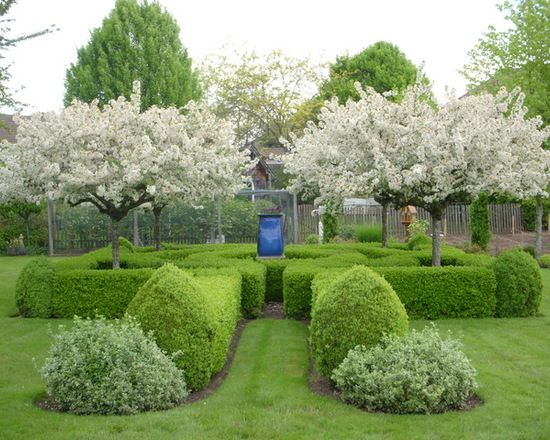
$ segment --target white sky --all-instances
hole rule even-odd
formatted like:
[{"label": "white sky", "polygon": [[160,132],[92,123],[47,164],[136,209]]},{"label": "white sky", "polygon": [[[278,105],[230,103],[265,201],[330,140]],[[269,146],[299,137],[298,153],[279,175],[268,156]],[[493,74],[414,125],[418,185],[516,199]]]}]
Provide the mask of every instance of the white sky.
[{"label": "white sky", "polygon": [[[349,54],[354,55],[375,42],[382,40],[395,44],[416,64],[425,63],[425,71],[434,84],[437,95],[443,98],[445,86],[453,87],[460,96],[465,90],[465,81],[457,72],[467,61],[467,54],[475,45],[490,24],[501,26],[504,22],[503,15],[496,7],[496,0],[280,0],[270,2],[256,0],[158,0],[176,20],[182,29],[180,37],[195,62],[230,41],[237,46],[242,45],[262,51],[281,49],[288,55],[301,57],[310,56],[316,60],[333,62],[337,55]],[[15,94],[16,98],[30,106],[23,112],[58,110],[62,107],[65,71],[76,58],[76,49],[88,43],[91,30],[101,26],[103,20],[114,7],[115,0],[20,0],[11,8],[9,17],[14,19],[10,36],[36,31],[54,24],[61,29],[54,33],[24,42],[6,52],[4,62],[11,63],[12,89],[25,88]]]}]

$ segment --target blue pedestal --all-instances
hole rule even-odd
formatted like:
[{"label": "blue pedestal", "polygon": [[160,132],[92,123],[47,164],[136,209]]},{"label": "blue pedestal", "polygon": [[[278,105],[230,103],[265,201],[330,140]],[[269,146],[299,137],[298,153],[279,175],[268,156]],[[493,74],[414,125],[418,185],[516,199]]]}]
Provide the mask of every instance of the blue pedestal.
[{"label": "blue pedestal", "polygon": [[283,226],[282,222],[283,218],[283,214],[259,214],[259,226],[257,250],[258,250],[258,258],[285,258],[284,253],[284,249]]}]

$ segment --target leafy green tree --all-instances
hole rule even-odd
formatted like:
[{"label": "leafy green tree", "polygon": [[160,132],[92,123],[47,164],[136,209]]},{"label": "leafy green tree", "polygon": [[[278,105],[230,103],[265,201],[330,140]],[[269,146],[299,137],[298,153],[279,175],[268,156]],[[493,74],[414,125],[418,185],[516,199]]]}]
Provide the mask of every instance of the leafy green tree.
[{"label": "leafy green tree", "polygon": [[78,50],[76,63],[72,64],[66,74],[66,90],[64,101],[66,107],[75,98],[88,103],[97,98],[101,106],[113,99],[123,96],[130,98],[134,81],[140,80],[142,97],[141,106],[142,111],[154,105],[161,107],[182,107],[190,101],[199,99],[201,95],[197,74],[192,68],[192,61],[179,38],[180,28],[172,16],[156,2],[149,4],[146,0],[141,4],[136,0],[117,0],[114,9],[104,21],[101,27],[92,31],[89,43]]},{"label": "leafy green tree", "polygon": [[519,86],[526,95],[525,104],[529,108],[528,117],[540,115],[547,126],[550,122],[550,0],[521,0],[517,2],[505,1],[498,7],[510,24],[510,28],[504,31],[499,31],[492,25],[469,53],[470,60],[461,73],[469,82],[469,89],[471,93],[486,91],[494,93],[504,86],[510,90]]},{"label": "leafy green tree", "polygon": [[[401,92],[408,86],[415,83],[417,75],[417,68],[396,45],[384,41],[380,41],[368,47],[361,52],[353,56],[345,55],[337,57],[336,62],[330,65],[329,80],[322,85],[320,94],[323,99],[329,99],[335,96],[339,98],[340,103],[344,104],[348,99],[359,100],[360,96],[354,85],[358,81],[363,87],[370,86],[380,93],[391,91]],[[399,97],[390,97],[390,99],[399,101]]]},{"label": "leafy green tree", "polygon": [[[4,59],[5,50],[15,46],[19,43],[45,34],[54,30],[53,26],[47,29],[37,32],[25,35],[13,36],[8,35],[11,31],[9,24],[14,19],[5,18],[12,6],[17,3],[17,0],[0,0],[0,61]],[[0,106],[10,108],[16,110],[20,109],[22,103],[16,100],[12,95],[12,93],[7,84],[11,78],[9,70],[10,64],[6,65],[0,65]]]},{"label": "leafy green tree", "polygon": [[312,107],[321,107],[311,98],[316,94],[323,79],[323,69],[321,65],[312,64],[310,60],[290,57],[278,49],[265,54],[261,54],[247,50],[241,51],[230,47],[223,48],[219,53],[211,55],[205,59],[201,66],[201,80],[206,93],[206,98],[218,116],[231,120],[235,129],[238,141],[243,144],[256,139],[262,146],[280,146],[280,138],[288,139],[289,133],[302,129],[309,118]]}]

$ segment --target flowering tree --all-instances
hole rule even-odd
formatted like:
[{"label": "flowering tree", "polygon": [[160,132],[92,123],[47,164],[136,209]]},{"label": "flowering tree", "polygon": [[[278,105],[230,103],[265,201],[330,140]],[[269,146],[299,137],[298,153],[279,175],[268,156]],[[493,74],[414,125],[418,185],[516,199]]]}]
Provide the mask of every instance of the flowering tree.
[{"label": "flowering tree", "polygon": [[62,199],[72,205],[91,204],[111,218],[113,237],[113,268],[119,268],[118,224],[131,209],[148,203],[165,204],[176,198],[192,202],[202,198],[236,193],[240,187],[239,167],[244,163],[244,155],[232,143],[232,133],[228,124],[216,120],[208,111],[196,104],[191,104],[186,115],[174,108],[162,109],[154,107],[140,114],[140,97],[136,90],[129,101],[121,97],[100,109],[97,102],[86,104],[76,101],[59,113],[37,113],[28,118],[20,118],[16,144],[2,143],[0,151],[0,160],[6,165],[0,169],[0,190],[24,194],[27,200]]},{"label": "flowering tree", "polygon": [[523,96],[516,91],[511,93],[502,90],[496,97],[487,94],[459,99],[450,96],[445,104],[436,107],[429,86],[418,83],[405,90],[401,104],[391,102],[371,89],[359,90],[362,98],[356,103],[350,101],[344,107],[331,102],[322,110],[319,126],[311,125],[302,138],[294,138],[285,165],[290,172],[298,176],[293,182],[292,189],[296,191],[308,186],[307,180],[312,179],[319,188],[321,200],[333,197],[374,196],[380,200],[398,205],[411,204],[424,207],[431,214],[433,222],[433,244],[432,265],[440,265],[440,224],[446,208],[451,203],[477,195],[480,191],[508,193],[520,196],[532,195],[547,196],[545,189],[550,179],[550,155],[540,147],[549,134],[549,130],[540,130],[541,119],[526,120]]}]

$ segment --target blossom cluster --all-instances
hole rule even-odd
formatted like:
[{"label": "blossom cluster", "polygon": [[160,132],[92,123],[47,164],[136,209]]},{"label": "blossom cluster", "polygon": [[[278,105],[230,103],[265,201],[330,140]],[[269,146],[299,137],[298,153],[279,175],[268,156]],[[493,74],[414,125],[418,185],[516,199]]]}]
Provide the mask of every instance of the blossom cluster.
[{"label": "blossom cluster", "polygon": [[141,114],[139,92],[137,87],[130,100],[120,98],[101,108],[96,100],[89,104],[77,101],[60,112],[36,113],[28,118],[18,118],[17,144],[2,143],[0,147],[0,159],[5,166],[0,167],[0,191],[6,199],[23,199],[37,201],[46,199],[64,200],[72,204],[91,203],[112,217],[123,217],[129,210],[145,203],[166,204],[176,199],[193,202],[204,197],[212,198],[233,195],[242,187],[241,169],[246,161],[246,152],[241,152],[233,143],[233,133],[230,123],[216,117],[202,105],[192,102],[184,109],[152,107]]},{"label": "blossom cluster", "polygon": [[292,153],[284,157],[285,171],[296,176],[290,188],[294,191],[305,191],[319,196],[317,203],[335,202],[347,197],[375,197],[402,205],[411,204],[426,207],[431,213],[462,197],[475,196],[482,191],[504,193],[522,198],[532,196],[547,196],[546,187],[550,179],[550,153],[540,147],[550,134],[550,128],[541,128],[541,118],[525,119],[524,95],[517,90],[510,92],[503,90],[495,96],[487,94],[457,98],[450,95],[444,104],[438,106],[429,86],[419,81],[404,92],[401,103],[392,102],[370,88],[364,90],[357,84],[361,99],[356,102],[350,100],[343,106],[335,99],[325,103],[317,125],[311,123],[301,138],[294,136],[286,145]]}]

